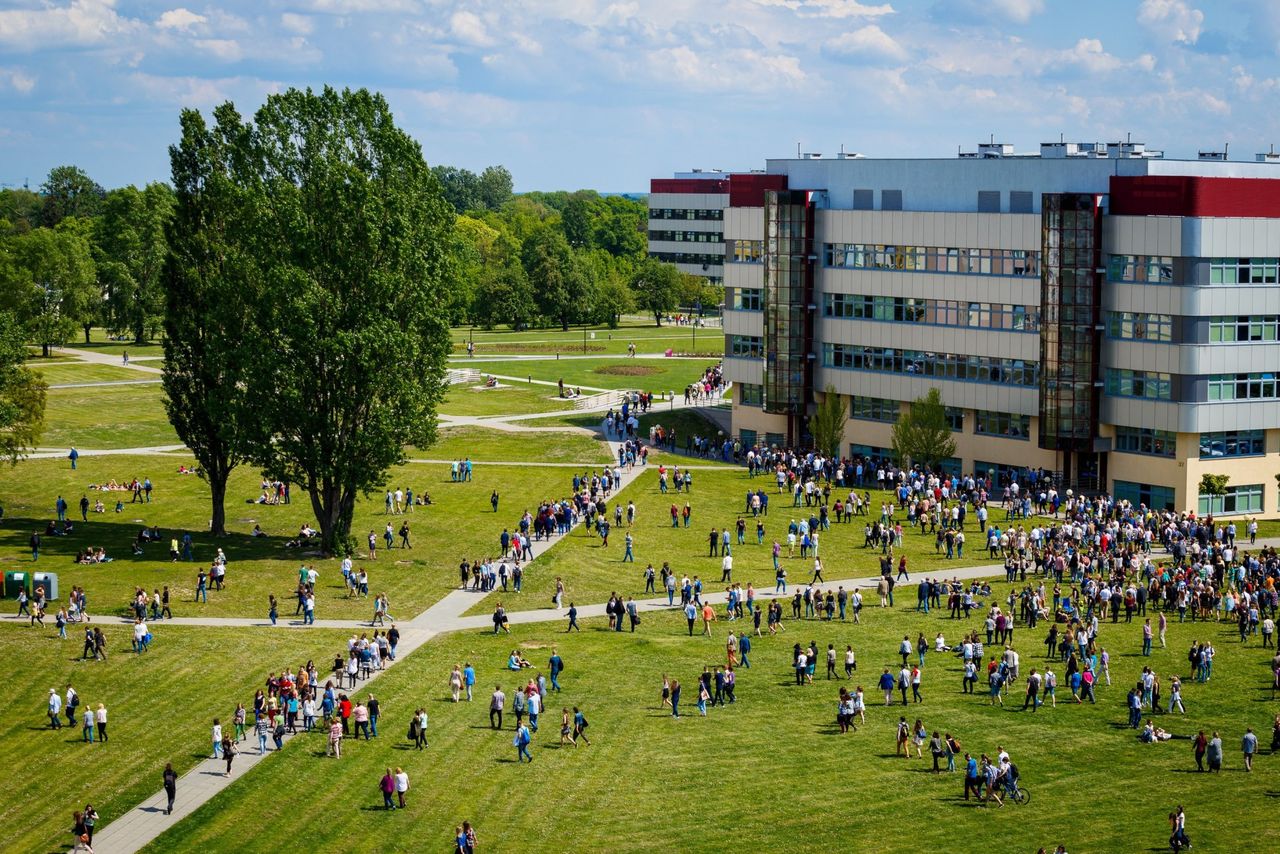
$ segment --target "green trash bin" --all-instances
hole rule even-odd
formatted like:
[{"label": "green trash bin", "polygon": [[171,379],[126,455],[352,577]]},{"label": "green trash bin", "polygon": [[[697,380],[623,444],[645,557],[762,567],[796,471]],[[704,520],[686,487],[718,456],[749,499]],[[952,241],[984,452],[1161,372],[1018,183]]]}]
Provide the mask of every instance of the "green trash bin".
[{"label": "green trash bin", "polygon": [[31,589],[33,592],[38,587],[43,587],[46,601],[54,601],[58,599],[58,577],[56,573],[37,572],[32,574]]},{"label": "green trash bin", "polygon": [[30,573],[23,571],[7,571],[4,576],[4,597],[7,599],[17,599],[19,592],[25,590],[29,596],[31,591],[30,582]]}]

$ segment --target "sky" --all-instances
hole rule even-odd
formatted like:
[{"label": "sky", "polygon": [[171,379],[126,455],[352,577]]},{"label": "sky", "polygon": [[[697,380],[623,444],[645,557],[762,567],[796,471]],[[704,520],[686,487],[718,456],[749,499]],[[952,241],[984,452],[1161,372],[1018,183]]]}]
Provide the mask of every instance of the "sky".
[{"label": "sky", "polygon": [[991,137],[1029,151],[1049,140],[1113,141],[1127,136],[1178,157],[1230,144],[1232,158],[1251,159],[1280,138],[1280,4],[1277,0],[901,0],[883,3],[836,0],[229,0],[0,0],[0,185],[39,185],[52,166],[75,163],[106,187],[168,179],[167,147],[177,138],[179,109],[232,101],[248,115],[270,94],[292,87],[366,87],[384,92],[400,125],[421,142],[426,160],[473,169],[501,163],[513,171],[517,191],[590,188],[608,192],[645,191],[648,179],[694,168],[750,169],[803,149],[831,154],[843,148],[873,156],[951,156]]}]

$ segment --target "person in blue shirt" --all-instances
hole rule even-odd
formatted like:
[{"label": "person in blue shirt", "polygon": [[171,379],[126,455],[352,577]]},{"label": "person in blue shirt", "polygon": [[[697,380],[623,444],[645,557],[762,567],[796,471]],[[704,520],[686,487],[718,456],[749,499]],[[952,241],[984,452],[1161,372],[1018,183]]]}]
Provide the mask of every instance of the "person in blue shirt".
[{"label": "person in blue shirt", "polygon": [[892,705],[892,695],[895,684],[895,679],[886,666],[878,682],[879,688],[885,693],[885,705],[888,706]]},{"label": "person in blue shirt", "polygon": [[467,663],[464,668],[463,674],[466,691],[467,700],[472,702],[473,696],[473,690],[476,680],[476,674],[473,666]]},{"label": "person in blue shirt", "polygon": [[751,650],[751,643],[749,635],[744,631],[738,639],[738,649],[741,666],[746,668],[750,668],[748,655]]},{"label": "person in blue shirt", "polygon": [[976,798],[980,795],[978,771],[978,761],[968,753],[964,753],[966,766],[964,784],[964,798],[966,801],[970,799],[971,790]]},{"label": "person in blue shirt", "polygon": [[689,621],[689,637],[693,637],[693,625],[698,619],[698,608],[691,601],[684,604],[684,618]]},{"label": "person in blue shirt", "polygon": [[563,661],[554,647],[552,653],[549,663],[550,678],[552,687],[558,693],[561,689],[558,683],[558,677],[564,668]]}]

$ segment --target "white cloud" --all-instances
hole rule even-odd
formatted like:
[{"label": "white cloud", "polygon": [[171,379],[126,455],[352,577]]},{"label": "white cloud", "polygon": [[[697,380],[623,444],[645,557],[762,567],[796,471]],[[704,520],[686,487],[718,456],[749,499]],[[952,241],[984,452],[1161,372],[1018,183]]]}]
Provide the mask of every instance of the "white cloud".
[{"label": "white cloud", "polygon": [[116,0],[72,0],[65,6],[46,5],[39,8],[13,9],[0,11],[0,45],[30,51],[58,48],[100,45],[112,37],[126,34],[139,27],[137,21],[120,17],[115,10]]},{"label": "white cloud", "polygon": [[314,28],[313,22],[311,18],[307,16],[294,13],[286,12],[281,15],[281,23],[284,28],[291,32],[303,35],[308,35],[312,33]]},{"label": "white cloud", "polygon": [[859,29],[845,33],[826,42],[823,49],[829,52],[853,59],[882,59],[900,63],[907,58],[908,53],[898,42],[876,25],[870,24]]},{"label": "white cloud", "polygon": [[1045,0],[985,0],[985,5],[1001,14],[1008,19],[1018,23],[1026,23],[1034,16],[1045,11]]},{"label": "white cloud", "polygon": [[655,50],[647,56],[648,71],[653,78],[675,83],[691,91],[736,93],[743,92],[757,93],[800,88],[809,80],[809,76],[801,67],[797,57],[748,49],[736,49],[727,51],[711,50],[700,53],[685,45]]},{"label": "white cloud", "polygon": [[19,94],[24,95],[29,94],[35,87],[37,79],[22,71],[0,68],[0,88],[9,87]]},{"label": "white cloud", "polygon": [[847,18],[871,18],[894,14],[895,10],[890,4],[874,5],[865,5],[855,0],[753,0],[759,5],[769,7],[779,7],[791,10],[804,17]]},{"label": "white cloud", "polygon": [[450,17],[450,31],[457,38],[466,44],[483,47],[492,45],[494,41],[490,35],[487,26],[478,15],[468,11],[457,11]]},{"label": "white cloud", "polygon": [[1184,0],[1143,0],[1138,10],[1138,22],[1160,38],[1173,43],[1192,45],[1196,43],[1202,31],[1204,19],[1204,14],[1198,9],[1193,8]]},{"label": "white cloud", "polygon": [[242,59],[245,53],[237,41],[229,39],[194,39],[191,44],[198,49],[207,53],[220,60],[227,62],[234,62]]},{"label": "white cloud", "polygon": [[190,32],[196,25],[206,23],[207,17],[192,12],[182,7],[166,11],[157,19],[156,26],[161,29],[169,29]]}]

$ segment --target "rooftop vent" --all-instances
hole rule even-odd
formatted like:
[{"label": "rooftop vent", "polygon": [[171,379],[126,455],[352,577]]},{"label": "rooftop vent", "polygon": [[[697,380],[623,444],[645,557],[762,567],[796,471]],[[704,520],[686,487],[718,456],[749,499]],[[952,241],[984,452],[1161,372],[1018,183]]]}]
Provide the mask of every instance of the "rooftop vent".
[{"label": "rooftop vent", "polygon": [[1280,164],[1280,153],[1274,152],[1274,146],[1271,146],[1269,152],[1263,152],[1255,154],[1255,161],[1261,163]]}]

